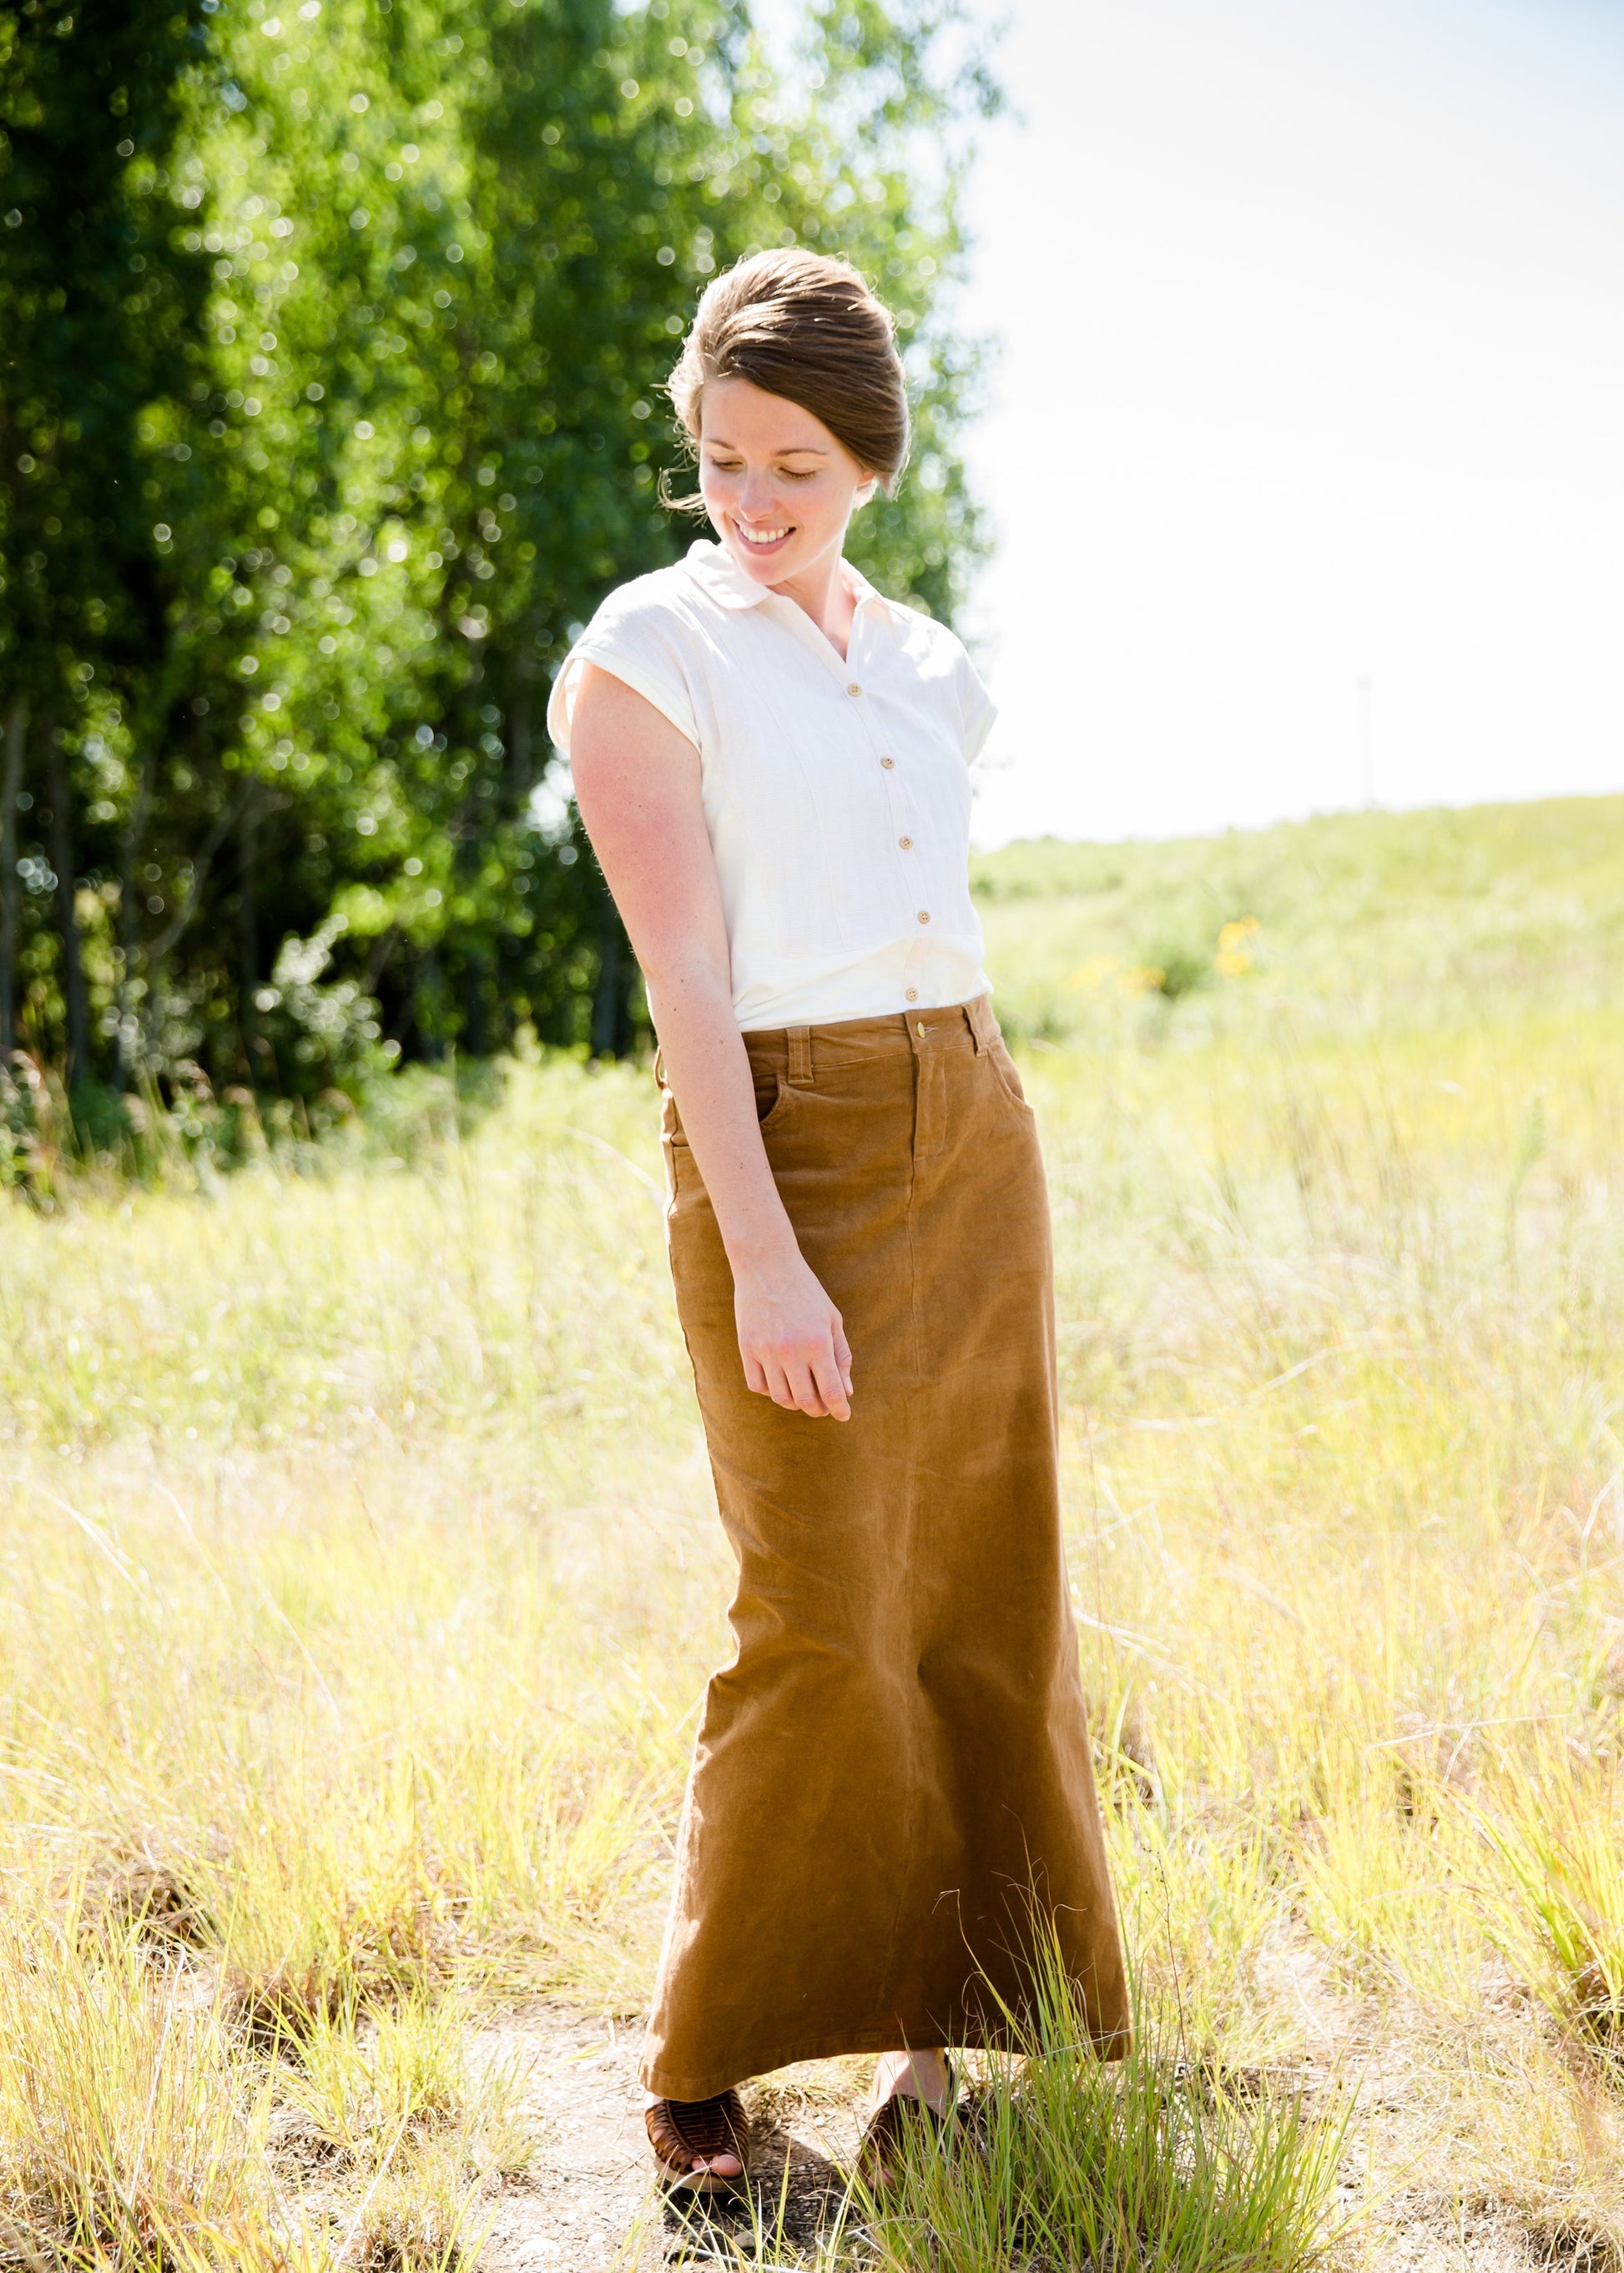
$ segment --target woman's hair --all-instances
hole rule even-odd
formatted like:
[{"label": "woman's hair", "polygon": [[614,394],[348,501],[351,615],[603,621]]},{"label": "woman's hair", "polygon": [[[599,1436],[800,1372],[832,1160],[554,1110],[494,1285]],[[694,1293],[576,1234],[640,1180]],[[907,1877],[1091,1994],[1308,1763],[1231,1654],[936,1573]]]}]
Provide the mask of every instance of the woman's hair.
[{"label": "woman's hair", "polygon": [[[849,263],[800,250],[763,251],[741,260],[708,284],[667,389],[689,441],[697,446],[703,388],[712,380],[739,378],[811,412],[891,496],[907,458],[909,424],[904,370],[896,348],[894,319]],[[700,499],[671,499],[661,484],[665,502],[703,510]]]}]

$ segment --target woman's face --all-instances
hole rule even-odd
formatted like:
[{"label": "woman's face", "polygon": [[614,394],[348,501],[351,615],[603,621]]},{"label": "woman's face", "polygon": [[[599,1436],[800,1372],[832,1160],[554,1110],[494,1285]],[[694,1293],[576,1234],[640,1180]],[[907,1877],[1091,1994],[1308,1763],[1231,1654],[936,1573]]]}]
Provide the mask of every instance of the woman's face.
[{"label": "woman's face", "polygon": [[874,492],[875,481],[818,418],[800,406],[737,378],[712,380],[703,390],[701,405],[699,487],[717,536],[746,573],[763,586],[778,587],[805,574],[825,555],[839,553],[852,511]]}]

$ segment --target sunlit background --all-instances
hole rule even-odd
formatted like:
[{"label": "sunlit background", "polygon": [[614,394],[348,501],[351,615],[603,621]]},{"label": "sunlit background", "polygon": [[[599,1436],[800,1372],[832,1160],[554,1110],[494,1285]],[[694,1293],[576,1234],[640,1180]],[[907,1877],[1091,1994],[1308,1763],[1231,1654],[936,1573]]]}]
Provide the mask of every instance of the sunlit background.
[{"label": "sunlit background", "polygon": [[[703,283],[750,248],[795,243],[850,256],[894,309],[917,387],[914,475],[853,532],[853,557],[879,586],[964,626],[1003,709],[980,776],[980,841],[1184,835],[1368,804],[1402,807],[1624,788],[1624,701],[1614,664],[1624,572],[1624,10],[1613,0],[141,0],[152,34],[110,45],[76,0],[41,0],[0,68],[0,1133],[35,1126],[8,1065],[64,1080],[109,1141],[125,1142],[141,1084],[209,1095],[236,1145],[243,1097],[356,1099],[394,1066],[496,1057],[526,1039],[617,1056],[647,1036],[635,963],[543,727],[548,686],[578,629],[613,586],[670,559],[689,534],[655,502],[680,453],[661,390]],[[978,45],[1010,99],[985,119]]]},{"label": "sunlit background", "polygon": [[1019,0],[1000,58],[1014,114],[988,131],[970,193],[973,319],[1003,343],[991,403],[969,446],[1000,540],[970,616],[1002,714],[979,799],[982,842],[1041,831],[1071,836],[1181,833],[1359,804],[1412,806],[1616,788],[1624,778],[1624,11],[1596,0]]}]

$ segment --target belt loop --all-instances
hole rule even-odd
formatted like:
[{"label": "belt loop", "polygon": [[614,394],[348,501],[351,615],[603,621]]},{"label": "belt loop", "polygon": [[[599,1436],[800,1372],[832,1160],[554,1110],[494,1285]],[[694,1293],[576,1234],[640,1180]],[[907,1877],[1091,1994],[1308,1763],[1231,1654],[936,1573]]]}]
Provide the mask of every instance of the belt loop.
[{"label": "belt loop", "polygon": [[992,1009],[989,997],[985,994],[963,1006],[978,1054],[989,1053],[999,1032],[998,1024]]},{"label": "belt loop", "polygon": [[788,1080],[791,1085],[799,1088],[813,1087],[813,1070],[810,1028],[797,1025],[787,1030],[788,1054]]}]

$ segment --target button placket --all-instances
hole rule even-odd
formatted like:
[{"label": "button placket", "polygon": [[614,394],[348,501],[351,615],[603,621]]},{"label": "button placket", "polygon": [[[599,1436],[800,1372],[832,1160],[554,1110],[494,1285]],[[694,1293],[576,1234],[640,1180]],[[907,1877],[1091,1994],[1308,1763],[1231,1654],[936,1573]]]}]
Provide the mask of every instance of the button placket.
[{"label": "button placket", "polygon": [[893,753],[876,746],[881,739],[867,698],[869,690],[865,683],[854,680],[847,684],[846,694],[863,696],[858,707],[883,775],[891,821],[893,848],[902,859],[900,876],[903,896],[914,919],[919,920],[919,879],[910,874],[906,858],[918,849],[917,828],[911,810],[912,798],[905,770],[898,767]]},{"label": "button placket", "polygon": [[[919,841],[911,809],[912,793],[906,776],[889,751],[879,755],[879,765],[887,778],[884,784],[891,814],[894,848],[900,859],[900,874],[904,896],[915,925],[923,926],[930,920],[928,911],[921,911],[920,904],[921,879],[908,858],[917,852]],[[911,1001],[917,998],[911,993],[906,998]]]},{"label": "button placket", "polygon": [[893,817],[893,857],[900,881],[903,903],[916,929],[921,929],[929,920],[928,909],[929,889],[926,874],[922,872],[917,858],[917,842],[911,814],[906,809],[912,799],[902,793],[892,799],[897,810]]},{"label": "button placket", "polygon": [[[893,753],[882,747],[883,732],[874,716],[870,678],[858,655],[860,646],[866,651],[862,606],[858,606],[845,659],[808,617],[790,602],[789,617],[794,634],[817,649],[826,666],[837,675],[847,701],[852,704],[870,753],[883,773],[893,850],[898,858],[900,903],[917,937],[909,949],[905,976],[917,976],[916,964],[927,949],[925,935],[932,920],[932,911],[921,902],[929,896],[929,883],[910,863],[920,842],[905,768],[899,768]],[[904,989],[908,1002],[918,1000],[919,988]]]},{"label": "button placket", "polygon": [[904,959],[902,976],[904,981],[903,996],[906,1004],[913,1006],[920,1001],[930,950],[928,928],[914,924],[914,937],[910,941]]},{"label": "button placket", "polygon": [[[842,659],[827,638],[791,603],[790,607],[801,619],[793,626],[796,634],[816,646],[827,665],[839,676],[845,695],[853,705],[870,753],[888,777],[885,785],[894,846],[900,854],[914,851],[917,832],[894,754],[880,746],[883,734],[873,715],[871,686],[858,656],[860,646],[867,649],[861,603],[855,613],[846,658]],[[910,881],[903,871],[903,892],[913,911],[916,912],[917,883]]]}]

